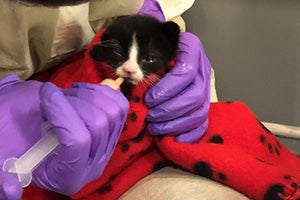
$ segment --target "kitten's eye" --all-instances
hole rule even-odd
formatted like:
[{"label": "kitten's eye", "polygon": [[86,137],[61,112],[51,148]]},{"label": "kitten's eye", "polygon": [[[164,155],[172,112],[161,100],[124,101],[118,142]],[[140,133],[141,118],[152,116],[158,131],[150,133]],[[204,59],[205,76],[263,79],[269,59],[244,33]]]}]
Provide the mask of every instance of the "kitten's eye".
[{"label": "kitten's eye", "polygon": [[149,64],[154,62],[157,60],[153,57],[149,56],[149,57],[144,58],[143,57],[142,62],[146,63],[150,63]]}]

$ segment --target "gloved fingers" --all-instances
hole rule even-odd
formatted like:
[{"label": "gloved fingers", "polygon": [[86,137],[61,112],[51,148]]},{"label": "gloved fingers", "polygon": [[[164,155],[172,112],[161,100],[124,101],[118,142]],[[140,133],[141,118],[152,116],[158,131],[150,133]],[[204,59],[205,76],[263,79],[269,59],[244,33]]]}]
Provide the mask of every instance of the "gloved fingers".
[{"label": "gloved fingers", "polygon": [[22,82],[21,81],[21,80],[17,75],[13,74],[12,74],[10,75],[9,75],[1,79],[0,80],[0,91],[3,88],[5,88],[16,83]]},{"label": "gloved fingers", "polygon": [[200,41],[197,37],[192,34],[186,32],[180,34],[178,57],[175,66],[159,81],[151,88],[147,92],[145,96],[145,101],[148,107],[153,107],[175,96],[180,92],[190,85],[195,78],[198,73],[200,54],[201,45]]},{"label": "gloved fingers", "polygon": [[200,76],[197,76],[192,84],[187,88],[186,88],[176,96],[170,99],[166,102],[161,103],[161,104],[149,109],[147,116],[147,121],[152,122],[158,122],[172,120],[192,112],[197,109],[202,109],[204,102],[207,98],[207,83],[204,83]]},{"label": "gloved fingers", "polygon": [[91,161],[99,159],[100,158],[96,156],[96,153],[101,155],[105,153],[106,151],[109,138],[109,124],[106,113],[102,110],[96,107],[92,104],[86,101],[74,96],[66,96],[66,97],[70,103],[77,112],[79,116],[82,120],[89,131],[91,135],[91,149],[89,157],[93,159]]},{"label": "gloved fingers", "polygon": [[203,110],[199,109],[197,110],[196,110],[191,114],[186,115],[169,121],[153,123],[149,123],[148,125],[148,129],[152,135],[177,135],[188,132],[201,126],[206,119],[207,115],[207,112],[203,112]]},{"label": "gloved fingers", "polygon": [[90,167],[89,171],[91,172],[89,178],[90,180],[94,180],[93,179],[94,174],[98,174],[99,177],[103,172],[110,158],[113,153],[122,129],[118,128],[118,126],[117,125],[113,133],[111,134],[112,136],[108,138],[108,142],[105,144],[104,144],[106,148],[103,149],[103,146],[99,146],[103,144],[100,144],[98,147],[95,157],[90,165]]},{"label": "gloved fingers", "polygon": [[80,84],[80,88],[72,88],[64,91],[64,94],[70,96],[75,96],[92,104],[97,108],[101,110],[106,113],[109,123],[109,128],[110,126],[109,133],[111,134],[115,133],[116,125],[126,120],[128,110],[125,108],[129,105],[128,101],[123,99],[123,95],[120,95],[121,93],[109,88],[110,87],[104,86],[95,85]]},{"label": "gloved fingers", "polygon": [[67,98],[79,115],[80,117],[86,125],[90,132],[92,139],[91,149],[89,163],[89,171],[93,171],[93,175],[98,174],[100,175],[103,171],[113,151],[117,141],[119,137],[119,133],[121,132],[120,127],[123,126],[114,125],[112,130],[109,130],[109,124],[111,124],[106,113],[101,109],[90,103],[76,96],[67,96]]},{"label": "gloved fingers", "polygon": [[2,168],[0,171],[0,199],[15,200],[20,200],[23,192],[23,189],[20,183],[15,176],[11,174],[6,172],[2,172]]},{"label": "gloved fingers", "polygon": [[[102,100],[106,97],[108,97],[114,101],[116,105],[118,105],[121,111],[122,117],[126,117],[129,107],[129,103],[125,96],[119,91],[113,89],[108,86],[99,84],[79,83],[74,83],[72,87],[73,88],[68,89],[64,91],[64,94],[72,96],[77,96],[87,101],[97,105],[103,105]],[[88,93],[92,93],[94,96],[94,98],[90,98],[91,95],[88,95]],[[99,97],[99,100],[94,99]]]},{"label": "gloved fingers", "polygon": [[179,142],[186,143],[193,143],[200,139],[203,134],[204,136],[204,134],[207,129],[208,123],[208,118],[206,121],[201,124],[198,128],[188,131],[190,132],[183,133],[177,136],[175,140]]},{"label": "gloved fingers", "polygon": [[[113,90],[107,86],[101,85],[82,83],[77,83],[72,86],[74,87],[64,91],[64,95],[73,96],[79,98],[88,102],[94,105],[94,107],[105,112],[108,120],[107,124],[109,124],[108,138],[108,142],[106,151],[107,155],[110,155],[114,149],[117,141],[123,128],[127,115],[129,107],[129,103],[127,99],[123,95],[121,92]],[[102,155],[101,151],[98,151],[98,155]]]},{"label": "gloved fingers", "polygon": [[[88,178],[90,181],[94,179],[95,177],[93,176],[97,173],[99,177],[103,172],[110,158],[113,153],[119,137],[123,127],[123,126],[120,126],[116,125],[114,130],[110,137],[108,137],[108,142],[105,144],[99,144],[98,148],[94,157],[94,158],[90,164],[89,168],[90,174]],[[109,134],[107,131],[107,135]],[[102,147],[105,146],[105,148]],[[121,127],[122,127],[122,128],[118,128]]]},{"label": "gloved fingers", "polygon": [[[43,113],[48,121],[53,127],[51,131],[57,135],[60,145],[57,151],[58,153],[52,161],[51,166],[47,169],[55,172],[53,173],[59,173],[63,174],[67,170],[73,171],[74,175],[76,174],[80,175],[81,172],[85,170],[82,166],[86,166],[88,161],[91,145],[91,136],[85,125],[80,118],[72,106],[66,98],[60,89],[50,83],[44,83],[40,90],[41,105],[41,109]],[[60,167],[59,172],[57,168],[57,167]]]},{"label": "gloved fingers", "polygon": [[144,0],[144,3],[138,13],[140,14],[144,14],[153,16],[154,17],[160,21],[165,21],[165,17],[159,4],[157,1],[158,0]]},{"label": "gloved fingers", "polygon": [[115,135],[120,129],[120,124],[122,125],[126,119],[129,107],[129,103],[128,101],[121,92],[114,90],[107,86],[103,85],[89,84],[81,83],[77,83],[72,86],[74,87],[64,91],[65,95],[75,96],[89,102],[99,109],[103,110],[107,115],[110,125],[110,134],[114,133]]}]

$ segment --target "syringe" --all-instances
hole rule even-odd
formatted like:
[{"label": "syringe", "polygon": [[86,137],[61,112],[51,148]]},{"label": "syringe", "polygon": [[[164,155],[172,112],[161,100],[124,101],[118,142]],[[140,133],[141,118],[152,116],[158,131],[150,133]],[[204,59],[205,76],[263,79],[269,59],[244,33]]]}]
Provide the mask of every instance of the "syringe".
[{"label": "syringe", "polygon": [[56,148],[59,144],[56,134],[54,133],[48,132],[50,133],[47,133],[35,144],[19,158],[8,158],[4,163],[3,167],[3,171],[11,173],[16,175],[18,179],[22,186],[22,187],[26,187],[27,186],[31,183],[32,177],[32,172],[40,163],[42,161]]},{"label": "syringe", "polygon": [[[16,157],[9,158],[4,162],[3,167],[3,171],[11,173],[15,175],[18,179],[22,186],[23,187],[27,187],[31,183],[32,179],[32,171],[52,152],[59,144],[56,134],[51,132],[51,126],[49,123],[45,123],[42,131],[45,135],[35,144],[19,158],[14,158]],[[117,78],[116,80],[106,79],[101,82],[101,84],[104,84],[114,89],[119,90],[120,85],[123,83],[124,79],[122,78]]]}]

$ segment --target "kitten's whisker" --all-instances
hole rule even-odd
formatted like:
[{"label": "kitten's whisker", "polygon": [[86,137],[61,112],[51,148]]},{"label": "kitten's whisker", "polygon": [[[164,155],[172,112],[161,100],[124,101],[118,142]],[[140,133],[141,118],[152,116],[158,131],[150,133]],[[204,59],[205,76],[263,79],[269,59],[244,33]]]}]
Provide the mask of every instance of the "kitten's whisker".
[{"label": "kitten's whisker", "polygon": [[125,61],[122,57],[122,53],[121,55],[120,51],[116,50],[112,52],[114,52],[114,54],[115,54],[121,58],[122,58],[122,62],[123,61]]},{"label": "kitten's whisker", "polygon": [[108,40],[102,41],[99,45],[103,46],[104,47],[113,48],[119,50],[121,50],[121,46],[119,41],[112,39],[113,40]]},{"label": "kitten's whisker", "polygon": [[143,78],[142,85],[145,87],[151,86],[150,87],[154,85],[160,78],[157,74],[151,74],[147,76],[146,77],[144,80]]},{"label": "kitten's whisker", "polygon": [[111,44],[120,45],[120,42],[118,40],[114,39],[109,39],[111,40],[105,40],[100,43],[104,44],[106,43]]},{"label": "kitten's whisker", "polygon": [[106,63],[101,63],[100,70],[101,72],[102,70],[101,74],[104,73],[106,77],[115,77],[117,76],[113,67],[110,65]]}]

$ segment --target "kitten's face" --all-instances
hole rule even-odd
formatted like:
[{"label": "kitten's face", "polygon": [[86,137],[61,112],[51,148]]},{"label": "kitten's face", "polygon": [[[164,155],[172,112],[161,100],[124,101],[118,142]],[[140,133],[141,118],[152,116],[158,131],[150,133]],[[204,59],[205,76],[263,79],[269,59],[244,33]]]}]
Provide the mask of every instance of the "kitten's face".
[{"label": "kitten's face", "polygon": [[155,19],[149,17],[137,15],[120,19],[110,26],[103,35],[101,44],[97,45],[92,49],[91,54],[92,58],[98,61],[107,61],[113,68],[116,74],[120,77],[122,77],[129,81],[131,84],[136,85],[146,77],[157,72],[164,67],[168,67],[168,63],[176,56],[179,33],[179,29],[178,25],[172,22],[161,23]]}]

